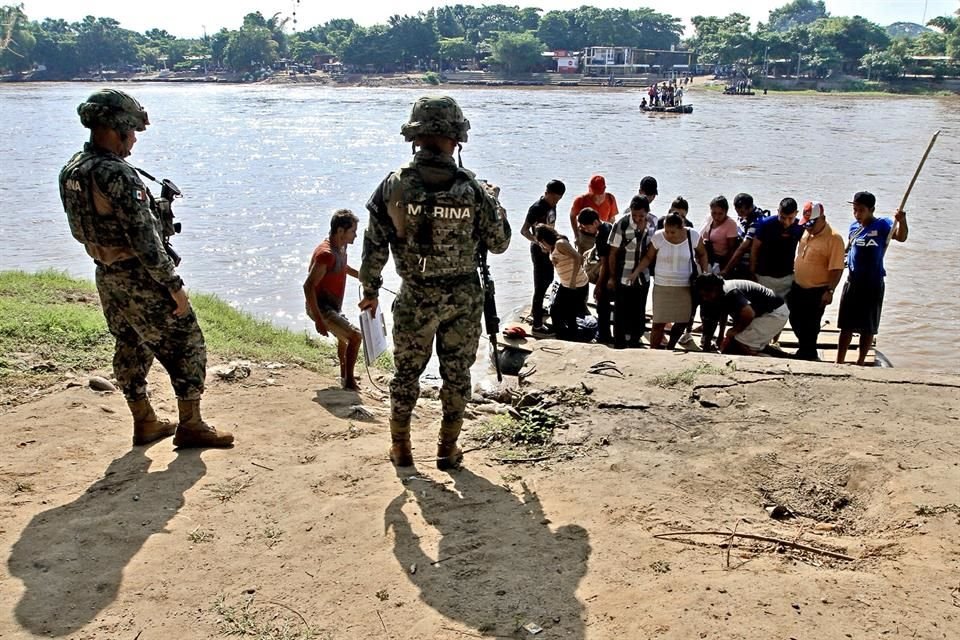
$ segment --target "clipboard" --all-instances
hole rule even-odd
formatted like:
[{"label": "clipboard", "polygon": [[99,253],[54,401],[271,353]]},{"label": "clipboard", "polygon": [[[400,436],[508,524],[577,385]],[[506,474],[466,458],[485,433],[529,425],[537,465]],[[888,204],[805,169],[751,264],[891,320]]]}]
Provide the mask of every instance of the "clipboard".
[{"label": "clipboard", "polygon": [[362,342],[366,365],[371,366],[376,359],[388,349],[387,331],[385,321],[379,304],[373,313],[368,310],[362,311],[360,315],[360,328],[362,336]]}]

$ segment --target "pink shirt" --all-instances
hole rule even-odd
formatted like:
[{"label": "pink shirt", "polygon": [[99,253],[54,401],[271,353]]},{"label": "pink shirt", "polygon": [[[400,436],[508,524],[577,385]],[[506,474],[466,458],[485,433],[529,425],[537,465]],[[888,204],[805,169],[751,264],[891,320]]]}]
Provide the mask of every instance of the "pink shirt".
[{"label": "pink shirt", "polygon": [[711,242],[714,255],[725,257],[729,257],[734,240],[738,237],[738,227],[736,222],[732,218],[728,216],[723,222],[715,226],[712,217],[705,223],[701,230],[704,242]]}]

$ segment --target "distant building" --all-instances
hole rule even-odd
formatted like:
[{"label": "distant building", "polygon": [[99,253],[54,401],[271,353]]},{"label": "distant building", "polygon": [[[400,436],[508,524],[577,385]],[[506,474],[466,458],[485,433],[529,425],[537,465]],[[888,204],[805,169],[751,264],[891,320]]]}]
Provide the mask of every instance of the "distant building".
[{"label": "distant building", "polygon": [[653,73],[686,72],[692,69],[696,62],[696,54],[692,51],[660,50],[610,46],[596,46],[586,48],[583,55],[583,74],[601,76],[616,75],[632,75]]},{"label": "distant building", "polygon": [[564,50],[551,51],[544,54],[545,57],[550,57],[554,62],[554,70],[562,74],[575,74],[579,72],[579,52],[572,52]]}]

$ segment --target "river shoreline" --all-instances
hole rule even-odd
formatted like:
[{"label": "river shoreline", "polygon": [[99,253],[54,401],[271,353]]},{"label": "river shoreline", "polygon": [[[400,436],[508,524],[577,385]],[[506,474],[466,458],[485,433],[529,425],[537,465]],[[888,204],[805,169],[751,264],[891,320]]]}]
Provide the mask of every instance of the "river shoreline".
[{"label": "river shoreline", "polygon": [[[164,75],[148,74],[116,75],[103,78],[39,79],[4,80],[0,83],[21,84],[38,82],[101,83],[152,83],[202,85],[209,84],[299,86],[311,85],[346,88],[414,88],[437,89],[444,87],[469,88],[572,89],[615,91],[637,90],[654,81],[662,82],[663,78],[651,78],[644,81],[634,78],[625,78],[623,86],[608,86],[598,79],[575,75],[561,80],[555,76],[549,80],[520,78],[512,79],[493,74],[468,80],[448,80],[430,81],[425,74],[350,74],[339,76],[318,72],[311,74],[294,74],[278,73],[256,81],[245,80],[245,74],[225,74],[201,76],[185,73]],[[772,94],[808,95],[949,96],[960,95],[960,79],[947,79],[939,81],[918,78],[882,83],[849,78],[837,80],[813,80],[771,79],[767,87]],[[700,75],[690,84],[684,86],[685,92],[713,91],[722,90],[728,81]],[[763,95],[762,78],[754,88],[756,95]]]}]

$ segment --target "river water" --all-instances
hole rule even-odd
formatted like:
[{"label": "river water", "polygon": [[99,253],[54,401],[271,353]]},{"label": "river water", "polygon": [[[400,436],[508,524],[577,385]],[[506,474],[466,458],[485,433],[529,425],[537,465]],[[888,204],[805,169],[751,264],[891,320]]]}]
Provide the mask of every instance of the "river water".
[{"label": "river water", "polygon": [[[877,194],[879,211],[891,216],[933,131],[943,130],[907,205],[911,236],[906,244],[894,243],[887,256],[888,282],[879,347],[897,366],[952,371],[960,369],[960,224],[953,220],[960,165],[960,99],[948,98],[781,95],[734,97],[699,91],[687,94],[695,113],[682,116],[640,114],[637,109],[641,93],[628,90],[538,90],[450,88],[472,123],[470,142],[464,146],[464,165],[502,187],[502,198],[516,235],[506,255],[491,257],[502,317],[529,303],[532,277],[527,242],[517,233],[528,206],[536,200],[548,179],[559,178],[569,186],[558,225],[566,231],[568,204],[595,172],[604,174],[609,189],[625,207],[645,174],[656,176],[661,190],[653,212],[663,216],[674,195],[686,196],[697,224],[708,216],[708,201],[717,194],[752,193],[759,205],[772,210],[783,196],[824,201],[828,220],[844,233],[852,217],[849,198],[863,188]],[[130,161],[156,175],[173,179],[186,195],[175,209],[185,231],[173,242],[184,260],[180,270],[190,289],[215,293],[241,308],[296,330],[313,330],[304,314],[301,287],[313,247],[326,236],[331,211],[348,206],[365,218],[364,203],[378,182],[411,154],[398,131],[420,91],[411,89],[133,84],[126,86],[148,109],[152,124],[139,140]],[[93,264],[70,236],[57,192],[57,172],[86,137],[74,109],[96,86],[77,84],[0,85],[0,221],[3,230],[0,269],[59,269],[92,278]],[[345,306],[355,309],[357,290],[350,285]],[[350,250],[351,264],[359,265],[360,239]],[[394,290],[399,282],[391,270],[384,285]],[[836,302],[824,317],[836,323]]]}]

